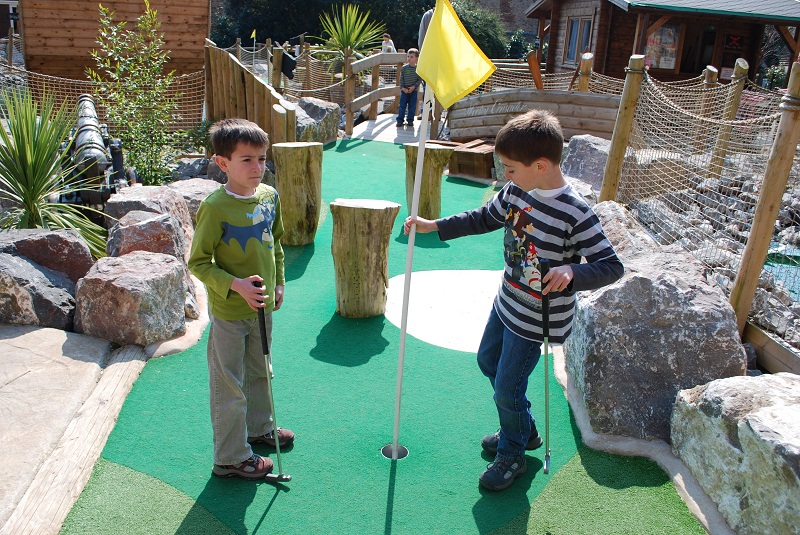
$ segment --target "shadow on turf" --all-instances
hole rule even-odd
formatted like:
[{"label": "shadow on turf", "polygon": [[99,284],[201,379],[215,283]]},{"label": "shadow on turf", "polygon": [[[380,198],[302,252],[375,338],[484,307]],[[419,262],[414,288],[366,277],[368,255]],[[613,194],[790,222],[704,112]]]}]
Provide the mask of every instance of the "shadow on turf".
[{"label": "shadow on turf", "polygon": [[[415,247],[426,249],[449,248],[450,245],[440,240],[436,232],[432,232],[427,234],[417,233],[415,236]],[[408,236],[403,234],[401,227],[400,234],[395,238],[395,242],[407,245],[408,243]]]},{"label": "shadow on turf", "polygon": [[[498,511],[509,510],[525,511],[526,518],[530,513],[530,500],[527,496],[527,492],[531,486],[533,479],[544,469],[542,460],[531,455],[526,455],[527,471],[514,482],[512,486],[505,490],[499,492],[491,491],[479,486],[479,492],[481,496],[472,508],[474,520],[479,533],[487,533],[504,525],[508,520],[498,520]],[[478,473],[476,473],[476,485],[479,485],[478,480]],[[520,525],[527,526],[527,520]],[[520,531],[521,535],[527,532]]]},{"label": "shadow on turf", "polygon": [[328,322],[321,329],[316,340],[316,344],[310,351],[311,357],[319,361],[339,366],[354,367],[366,364],[373,356],[381,355],[390,343],[381,335],[387,321],[383,315],[369,318],[353,319],[334,314]]},{"label": "shadow on turf", "polygon": [[315,251],[315,246],[313,242],[303,246],[283,246],[284,253],[285,277],[286,281],[292,281],[301,278],[313,256]]},{"label": "shadow on turf", "polygon": [[248,508],[252,503],[257,493],[258,485],[269,485],[275,488],[274,496],[265,507],[256,527],[256,531],[268,514],[275,500],[280,492],[289,492],[289,487],[279,483],[272,485],[264,480],[244,480],[240,478],[220,478],[211,476],[206,485],[176,531],[175,535],[195,535],[209,533],[207,525],[209,513],[230,529],[232,533],[249,533],[248,529],[245,523],[245,516]]}]

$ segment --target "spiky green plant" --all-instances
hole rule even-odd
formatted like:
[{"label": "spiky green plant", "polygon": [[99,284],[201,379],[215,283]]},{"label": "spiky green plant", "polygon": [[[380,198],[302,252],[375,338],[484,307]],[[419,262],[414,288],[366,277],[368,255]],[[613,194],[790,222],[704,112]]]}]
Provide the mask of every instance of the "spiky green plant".
[{"label": "spiky green plant", "polygon": [[9,229],[75,229],[87,243],[95,258],[105,255],[106,230],[88,218],[86,211],[98,211],[57,201],[63,196],[84,190],[99,189],[95,177],[73,177],[74,165],[70,165],[66,149],[62,151],[62,143],[69,140],[69,133],[76,120],[76,111],[66,101],[57,106],[51,97],[44,95],[40,105],[28,91],[18,92],[3,91],[1,97],[5,104],[1,114],[5,124],[0,130],[0,197],[8,207],[0,212],[0,228]]},{"label": "spiky green plant", "polygon": [[336,51],[337,55],[341,58],[348,56],[364,54],[371,49],[379,46],[382,40],[382,36],[386,28],[385,24],[374,21],[369,21],[370,11],[361,12],[358,6],[353,4],[349,4],[345,6],[339,6],[339,11],[334,7],[331,13],[323,13],[320,17],[320,22],[323,30],[321,38],[325,43],[326,48]]}]

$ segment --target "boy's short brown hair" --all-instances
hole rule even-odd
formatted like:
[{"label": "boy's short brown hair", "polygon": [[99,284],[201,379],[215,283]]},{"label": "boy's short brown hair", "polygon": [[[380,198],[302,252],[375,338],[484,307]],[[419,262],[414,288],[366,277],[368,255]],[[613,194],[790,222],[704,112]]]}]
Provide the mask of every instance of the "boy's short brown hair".
[{"label": "boy's short brown hair", "polygon": [[419,56],[419,50],[415,48],[409,48],[407,52],[407,54],[412,54],[416,56]]},{"label": "boy's short brown hair", "polygon": [[213,124],[209,130],[209,133],[214,150],[217,155],[227,158],[231,158],[232,154],[239,143],[243,143],[258,147],[269,147],[269,138],[267,133],[256,124],[250,121],[239,118],[233,118],[231,119],[223,119]]},{"label": "boy's short brown hair", "polygon": [[556,165],[560,165],[563,149],[564,137],[559,121],[550,111],[539,109],[534,109],[511,119],[500,129],[495,141],[495,152],[508,158],[528,166],[538,159],[545,158]]}]

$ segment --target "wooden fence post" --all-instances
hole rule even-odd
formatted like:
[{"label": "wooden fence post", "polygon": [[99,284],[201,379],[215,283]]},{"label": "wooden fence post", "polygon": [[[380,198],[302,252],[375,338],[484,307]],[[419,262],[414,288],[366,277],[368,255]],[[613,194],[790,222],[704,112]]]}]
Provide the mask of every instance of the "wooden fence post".
[{"label": "wooden fence post", "polygon": [[644,72],[644,55],[635,54],[630,57],[629,64],[626,70],[626,78],[612,137],[610,149],[605,168],[601,190],[598,201],[616,200],[619,186],[619,181],[637,104]]},{"label": "wooden fence post", "polygon": [[213,95],[214,92],[213,87],[214,76],[213,75],[213,65],[211,48],[214,44],[209,39],[205,39],[204,54],[204,97],[206,117],[207,120],[212,121],[216,118]]},{"label": "wooden fence post", "polygon": [[740,335],[743,333],[757,285],[774,231],[774,224],[778,214],[782,197],[785,192],[796,149],[800,138],[800,63],[796,62],[792,65],[786,95],[782,97],[780,106],[781,116],[777,131],[770,152],[750,232],[730,296],[729,300],[735,311]]},{"label": "wooden fence post", "polygon": [[543,82],[541,74],[541,66],[540,62],[538,49],[535,51],[531,51],[527,54],[526,58],[536,89],[540,90],[544,89]]},{"label": "wooden fence post", "polygon": [[241,62],[242,49],[241,42],[241,38],[236,37],[236,41],[235,46],[236,47],[236,51],[235,56],[238,61]]},{"label": "wooden fence post", "polygon": [[272,66],[272,86],[279,92],[281,92],[280,88],[281,84],[281,73],[283,54],[284,52],[283,48],[279,46],[275,46],[273,49]]},{"label": "wooden fence post", "polygon": [[[740,104],[742,91],[745,85],[749,65],[745,59],[739,57],[736,61],[730,84],[734,87],[726,103],[722,119],[724,121],[731,121],[735,119]],[[728,149],[732,127],[729,125],[723,125],[720,129],[706,173],[706,177],[711,178],[721,178],[726,153]]]},{"label": "wooden fence post", "polygon": [[[371,91],[375,91],[379,88],[380,70],[380,64],[374,65],[371,70]],[[376,120],[378,113],[378,101],[376,100],[370,104],[369,113],[368,111],[367,119],[372,120]]]},{"label": "wooden fence post", "polygon": [[311,58],[310,47],[309,43],[304,43],[302,57],[304,69],[304,77],[302,85],[302,89],[307,90],[311,89],[311,83],[312,79],[311,74]]},{"label": "wooden fence post", "polygon": [[589,84],[590,82],[594,56],[591,52],[584,52],[581,56],[578,73],[578,92],[589,92]]},{"label": "wooden fence post", "polygon": [[351,105],[355,97],[355,78],[352,71],[352,63],[353,59],[349,54],[345,59],[343,70],[344,94],[344,98],[346,114],[345,121],[345,132],[348,136],[353,134],[353,130],[354,114]]}]

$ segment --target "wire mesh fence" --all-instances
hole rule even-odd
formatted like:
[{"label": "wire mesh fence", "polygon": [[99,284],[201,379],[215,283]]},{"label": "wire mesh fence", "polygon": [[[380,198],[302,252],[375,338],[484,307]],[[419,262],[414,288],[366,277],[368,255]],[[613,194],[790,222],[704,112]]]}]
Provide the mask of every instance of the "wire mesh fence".
[{"label": "wire mesh fence", "polygon": [[[708,279],[730,294],[752,226],[759,193],[763,186],[770,152],[781,115],[778,107],[782,93],[766,91],[749,83],[718,85],[706,88],[699,84],[664,84],[645,74],[634,117],[634,123],[623,163],[617,199],[627,206],[660,244],[678,243],[708,267]],[[751,311],[751,318],[757,325],[782,338],[791,345],[800,349],[800,338],[797,334],[800,318],[794,311],[800,308],[800,153],[796,152],[770,250]],[[781,307],[768,306],[770,300],[780,302]],[[738,109],[729,109],[739,100]]]}]

